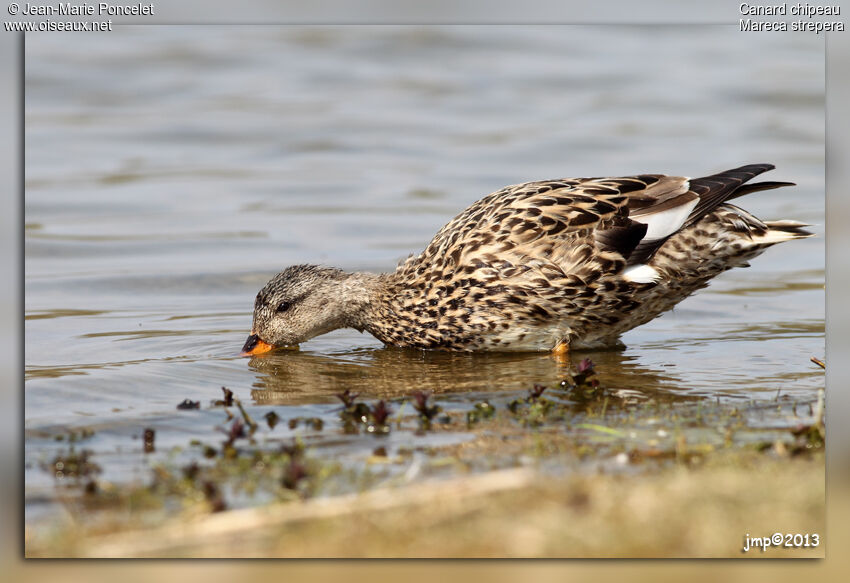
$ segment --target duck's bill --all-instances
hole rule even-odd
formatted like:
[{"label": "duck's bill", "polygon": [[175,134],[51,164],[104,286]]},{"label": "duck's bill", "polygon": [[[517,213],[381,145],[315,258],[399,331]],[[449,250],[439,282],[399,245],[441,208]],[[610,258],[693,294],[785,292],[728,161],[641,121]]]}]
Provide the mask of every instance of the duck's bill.
[{"label": "duck's bill", "polygon": [[260,339],[257,334],[251,334],[248,338],[243,347],[240,356],[252,356],[265,353],[275,348],[275,346],[267,343]]}]

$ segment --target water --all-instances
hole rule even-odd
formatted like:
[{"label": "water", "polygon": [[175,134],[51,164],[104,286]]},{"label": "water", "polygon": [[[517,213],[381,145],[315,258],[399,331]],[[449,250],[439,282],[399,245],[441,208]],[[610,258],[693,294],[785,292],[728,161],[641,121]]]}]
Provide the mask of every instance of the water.
[{"label": "water", "polygon": [[[525,390],[535,383],[556,383],[561,373],[556,362],[540,355],[457,355],[386,349],[372,337],[346,329],[309,341],[300,350],[250,360],[236,356],[250,328],[253,295],[275,272],[292,263],[320,263],[352,270],[388,271],[410,253],[420,251],[439,228],[472,201],[507,184],[545,178],[658,172],[703,175],[746,163],[771,162],[778,166],[768,179],[795,181],[799,186],[752,195],[740,204],[764,219],[792,218],[813,224],[818,237],[773,247],[747,270],[733,270],[665,316],[625,335],[626,351],[590,353],[606,383],[654,398],[769,399],[778,393],[809,399],[824,379],[808,358],[824,354],[824,113],[823,39],[814,35],[746,35],[725,27],[144,27],[123,27],[104,35],[29,35],[26,40],[25,406],[27,521],[45,517],[53,497],[53,478],[39,466],[66,446],[56,434],[86,426],[96,430],[85,446],[95,452],[108,480],[143,480],[149,461],[141,452],[142,428],[156,427],[159,452],[203,436],[225,421],[220,410],[178,412],[174,406],[187,397],[206,405],[227,385],[257,418],[272,408],[283,418],[316,415],[335,420],[335,394],[347,387],[369,398],[400,398],[415,388],[436,391],[448,404]],[[368,453],[369,445],[353,441],[333,454],[354,463]],[[301,432],[276,429],[279,439]]]}]

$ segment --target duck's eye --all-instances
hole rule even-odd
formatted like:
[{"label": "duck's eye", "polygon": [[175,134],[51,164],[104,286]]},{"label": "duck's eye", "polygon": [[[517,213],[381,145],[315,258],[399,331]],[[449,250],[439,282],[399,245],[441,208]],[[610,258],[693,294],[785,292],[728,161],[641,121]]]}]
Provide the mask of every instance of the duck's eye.
[{"label": "duck's eye", "polygon": [[287,301],[283,301],[277,306],[276,311],[278,313],[282,313],[286,311],[291,307],[292,303]]}]

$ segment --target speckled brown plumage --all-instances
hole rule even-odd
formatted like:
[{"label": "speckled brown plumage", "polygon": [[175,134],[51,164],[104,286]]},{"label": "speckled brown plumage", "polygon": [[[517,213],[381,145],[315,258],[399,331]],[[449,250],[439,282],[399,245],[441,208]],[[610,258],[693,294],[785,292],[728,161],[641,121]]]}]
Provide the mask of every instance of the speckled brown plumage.
[{"label": "speckled brown plumage", "polygon": [[578,178],[533,182],[510,186],[478,200],[441,229],[421,254],[406,259],[393,274],[346,273],[332,268],[294,266],[276,275],[256,297],[252,337],[270,345],[295,344],[341,326],[367,331],[388,345],[463,351],[543,351],[565,344],[572,348],[601,347],[615,344],[620,334],[658,316],[726,270],[745,263],[776,242],[810,236],[796,221],[764,222],[726,201],[747,193],[789,185],[781,182],[744,183],[774,166],[759,163],[698,179],[652,174],[615,178]]}]

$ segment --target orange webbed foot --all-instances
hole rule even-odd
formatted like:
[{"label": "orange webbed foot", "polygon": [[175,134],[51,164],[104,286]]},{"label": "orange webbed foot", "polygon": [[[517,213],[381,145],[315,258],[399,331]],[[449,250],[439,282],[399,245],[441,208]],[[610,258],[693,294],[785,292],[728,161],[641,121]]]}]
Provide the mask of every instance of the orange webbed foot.
[{"label": "orange webbed foot", "polygon": [[569,343],[565,341],[560,341],[551,351],[551,355],[554,360],[560,364],[565,366],[569,365],[570,361],[569,356]]}]

